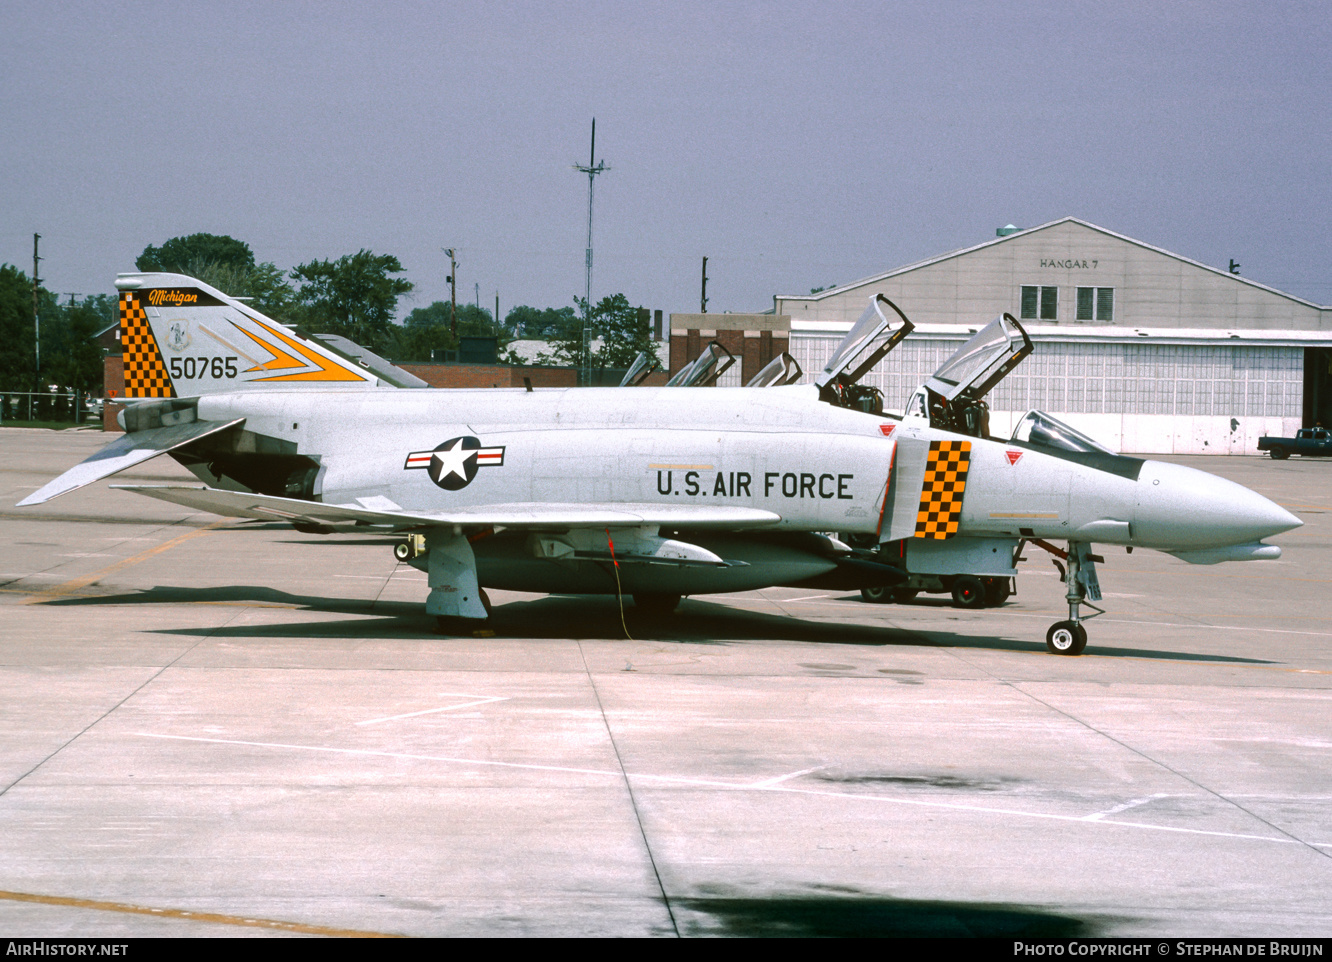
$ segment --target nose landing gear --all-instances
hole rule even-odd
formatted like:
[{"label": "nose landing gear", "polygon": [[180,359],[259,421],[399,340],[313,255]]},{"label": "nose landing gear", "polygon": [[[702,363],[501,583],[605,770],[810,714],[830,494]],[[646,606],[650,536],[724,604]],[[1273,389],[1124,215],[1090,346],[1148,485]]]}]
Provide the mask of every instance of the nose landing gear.
[{"label": "nose landing gear", "polygon": [[1105,612],[1090,602],[1102,600],[1094,562],[1104,560],[1090,552],[1091,546],[1085,543],[1069,542],[1068,551],[1063,552],[1051,545],[1038,539],[1032,539],[1032,543],[1065,560],[1067,568],[1055,561],[1066,586],[1066,599],[1069,609],[1069,619],[1055,623],[1048,629],[1046,639],[1047,649],[1053,654],[1071,656],[1080,655],[1085,649],[1088,637],[1084,621],[1096,616],[1090,614],[1085,620],[1080,613],[1080,608],[1085,605],[1100,615]]}]

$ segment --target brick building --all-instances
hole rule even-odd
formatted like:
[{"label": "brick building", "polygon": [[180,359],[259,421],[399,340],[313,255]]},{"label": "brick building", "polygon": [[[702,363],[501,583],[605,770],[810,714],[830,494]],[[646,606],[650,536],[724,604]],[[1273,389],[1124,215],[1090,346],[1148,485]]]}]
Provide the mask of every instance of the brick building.
[{"label": "brick building", "polygon": [[791,318],[787,315],[724,313],[670,314],[669,370],[673,374],[697,357],[710,341],[715,340],[738,360],[720,379],[717,386],[739,386],[745,384],[772,359],[789,350]]}]

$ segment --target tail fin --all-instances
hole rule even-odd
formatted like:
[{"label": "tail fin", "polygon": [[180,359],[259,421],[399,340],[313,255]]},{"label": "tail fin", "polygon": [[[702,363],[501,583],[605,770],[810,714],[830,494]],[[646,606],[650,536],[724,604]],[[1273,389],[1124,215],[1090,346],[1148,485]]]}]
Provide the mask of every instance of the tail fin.
[{"label": "tail fin", "polygon": [[116,284],[118,288],[126,399],[192,397],[274,386],[285,388],[374,387],[382,382],[363,365],[298,332],[274,322],[256,310],[194,278],[170,273],[119,274]]}]

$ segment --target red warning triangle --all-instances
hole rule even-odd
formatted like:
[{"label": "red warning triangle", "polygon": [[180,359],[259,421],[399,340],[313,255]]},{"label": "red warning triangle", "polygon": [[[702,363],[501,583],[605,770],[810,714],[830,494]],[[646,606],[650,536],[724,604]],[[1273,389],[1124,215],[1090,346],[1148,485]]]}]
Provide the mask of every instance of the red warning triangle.
[{"label": "red warning triangle", "polygon": [[1021,451],[1006,450],[1005,454],[1010,465],[1014,465],[1021,459],[1023,452]]},{"label": "red warning triangle", "polygon": [[894,424],[880,424],[880,430],[883,436],[890,437],[894,432],[896,425]]}]

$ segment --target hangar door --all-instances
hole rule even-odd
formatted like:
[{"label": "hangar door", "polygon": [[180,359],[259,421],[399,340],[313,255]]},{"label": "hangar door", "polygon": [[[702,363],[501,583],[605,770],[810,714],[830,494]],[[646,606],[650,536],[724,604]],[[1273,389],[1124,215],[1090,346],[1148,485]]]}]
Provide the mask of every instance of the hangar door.
[{"label": "hangar door", "polygon": [[1304,352],[1304,381],[1302,423],[1304,427],[1332,426],[1332,348],[1306,348]]}]

